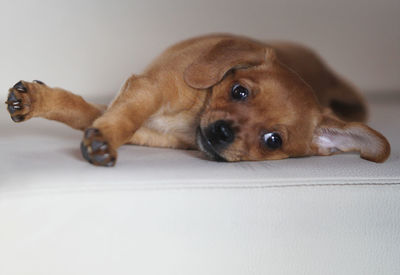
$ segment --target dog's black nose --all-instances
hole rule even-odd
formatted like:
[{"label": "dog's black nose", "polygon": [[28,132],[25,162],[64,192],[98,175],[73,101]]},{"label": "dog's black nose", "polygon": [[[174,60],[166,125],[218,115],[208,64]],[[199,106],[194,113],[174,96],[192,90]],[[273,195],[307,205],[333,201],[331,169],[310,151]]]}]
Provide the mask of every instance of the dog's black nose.
[{"label": "dog's black nose", "polygon": [[225,147],[226,146],[234,141],[235,135],[233,130],[229,122],[223,120],[219,120],[209,126],[208,128],[207,135],[210,142],[215,148],[221,147]]}]

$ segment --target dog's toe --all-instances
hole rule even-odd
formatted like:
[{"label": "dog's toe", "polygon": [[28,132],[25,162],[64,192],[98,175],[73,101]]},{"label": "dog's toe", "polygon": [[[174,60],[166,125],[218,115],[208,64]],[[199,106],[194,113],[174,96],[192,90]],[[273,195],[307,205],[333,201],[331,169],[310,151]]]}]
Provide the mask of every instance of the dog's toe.
[{"label": "dog's toe", "polygon": [[10,115],[12,115],[17,111],[22,110],[23,107],[22,104],[21,100],[16,99],[14,95],[15,94],[13,94],[9,96],[7,102],[8,105],[7,110],[9,111]]},{"label": "dog's toe", "polygon": [[18,115],[14,116],[11,116],[11,119],[15,122],[21,122],[25,120],[25,116],[23,115]]},{"label": "dog's toe", "polygon": [[25,93],[27,92],[27,88],[25,86],[22,81],[17,82],[13,87],[16,90],[20,92]]},{"label": "dog's toe", "polygon": [[33,80],[34,83],[37,83],[41,85],[47,85],[45,83],[39,80]]}]

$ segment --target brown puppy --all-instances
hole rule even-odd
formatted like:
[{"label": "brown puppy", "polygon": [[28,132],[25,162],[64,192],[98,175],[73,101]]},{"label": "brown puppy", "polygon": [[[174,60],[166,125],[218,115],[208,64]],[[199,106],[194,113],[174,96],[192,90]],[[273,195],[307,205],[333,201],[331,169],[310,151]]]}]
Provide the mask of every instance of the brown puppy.
[{"label": "brown puppy", "polygon": [[352,86],[331,71],[312,51],[299,45],[287,43],[265,43],[247,38],[230,35],[210,35],[184,41],[168,49],[149,66],[142,75],[129,78],[114,101],[107,107],[88,103],[79,96],[58,88],[51,88],[41,82],[18,82],[9,92],[7,103],[11,118],[16,122],[25,121],[32,117],[41,117],[62,122],[76,129],[85,130],[81,148],[84,158],[94,165],[114,166],[117,156],[116,149],[125,143],[164,147],[199,149],[215,160],[237,161],[246,160],[266,160],[315,155],[329,155],[340,152],[354,151],[359,152],[362,158],[376,162],[384,162],[390,154],[390,146],[387,140],[379,133],[362,123],[367,115],[365,102]]}]

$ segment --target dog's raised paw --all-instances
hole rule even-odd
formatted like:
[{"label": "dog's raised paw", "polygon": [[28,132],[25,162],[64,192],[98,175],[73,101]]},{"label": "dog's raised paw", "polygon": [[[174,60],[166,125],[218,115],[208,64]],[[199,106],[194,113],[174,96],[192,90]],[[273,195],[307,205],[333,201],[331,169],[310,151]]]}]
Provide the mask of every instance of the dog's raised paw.
[{"label": "dog's raised paw", "polygon": [[83,141],[81,143],[81,149],[82,155],[86,160],[92,164],[99,166],[103,166],[110,167],[114,166],[116,162],[117,155],[116,151],[112,149],[101,133],[99,129],[95,128],[89,128],[85,130]]},{"label": "dog's raised paw", "polygon": [[8,105],[7,108],[12,120],[15,122],[21,122],[26,120],[31,117],[32,103],[30,92],[27,83],[23,82],[24,81],[20,81],[13,86],[13,87],[9,89],[7,100],[5,103]]}]

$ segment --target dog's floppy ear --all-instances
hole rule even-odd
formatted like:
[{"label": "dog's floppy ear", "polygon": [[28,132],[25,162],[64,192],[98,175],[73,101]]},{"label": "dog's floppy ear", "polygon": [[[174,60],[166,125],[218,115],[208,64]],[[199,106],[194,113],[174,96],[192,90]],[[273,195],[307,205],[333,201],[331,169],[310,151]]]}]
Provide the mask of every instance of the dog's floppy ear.
[{"label": "dog's floppy ear", "polygon": [[205,89],[211,87],[220,81],[229,70],[249,67],[259,65],[265,60],[265,47],[260,43],[255,42],[243,39],[226,39],[218,43],[209,50],[203,54],[196,60],[192,64],[187,67],[184,73],[184,81],[190,86],[197,89]]},{"label": "dog's floppy ear", "polygon": [[383,162],[390,156],[390,145],[387,140],[383,135],[362,123],[354,122],[347,123],[338,119],[332,115],[324,114],[321,123],[315,128],[313,139],[313,147],[317,151],[313,152],[317,155],[330,155],[341,152],[347,152],[354,151],[360,153],[361,158],[375,162]]}]

